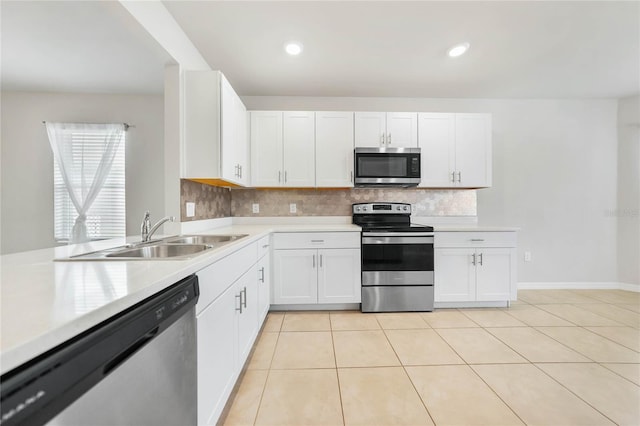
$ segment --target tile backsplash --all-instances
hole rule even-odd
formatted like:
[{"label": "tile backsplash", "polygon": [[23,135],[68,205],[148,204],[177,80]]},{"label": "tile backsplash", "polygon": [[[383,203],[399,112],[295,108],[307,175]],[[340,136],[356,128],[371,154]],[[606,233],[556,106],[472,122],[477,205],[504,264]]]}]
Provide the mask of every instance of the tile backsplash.
[{"label": "tile backsplash", "polygon": [[[382,201],[410,203],[415,206],[414,216],[477,216],[476,190],[393,189],[389,188],[379,189],[233,189],[212,186],[182,179],[181,184],[181,221],[186,221],[227,217],[231,216],[236,217],[351,216],[351,204]],[[196,202],[196,216],[191,218],[186,217],[185,202]],[[293,214],[289,213],[290,203],[295,203],[297,212]],[[252,213],[252,206],[255,203],[259,204],[259,214]]]},{"label": "tile backsplash", "polygon": [[[439,190],[417,189],[358,189],[302,189],[280,190],[242,189],[232,190],[231,209],[231,215],[240,217],[247,216],[351,216],[351,204],[382,201],[410,203],[416,206],[415,216],[476,216],[476,190]],[[252,203],[259,203],[260,214],[252,214]],[[297,213],[293,214],[289,213],[289,206],[292,202],[296,204]]]},{"label": "tile backsplash", "polygon": [[[212,186],[184,179],[181,179],[181,222],[197,220],[221,218],[231,216],[231,192],[229,188]],[[186,217],[186,202],[194,202],[196,205],[194,217]]]}]

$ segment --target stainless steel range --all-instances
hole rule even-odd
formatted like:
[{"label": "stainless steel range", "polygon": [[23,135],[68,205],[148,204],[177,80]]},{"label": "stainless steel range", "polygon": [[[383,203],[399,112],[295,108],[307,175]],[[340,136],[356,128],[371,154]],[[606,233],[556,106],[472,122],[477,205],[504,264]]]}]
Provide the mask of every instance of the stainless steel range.
[{"label": "stainless steel range", "polygon": [[353,223],[362,226],[362,312],[432,311],[434,303],[434,238],[433,227],[411,224],[411,205],[403,203],[377,203],[352,204]]}]

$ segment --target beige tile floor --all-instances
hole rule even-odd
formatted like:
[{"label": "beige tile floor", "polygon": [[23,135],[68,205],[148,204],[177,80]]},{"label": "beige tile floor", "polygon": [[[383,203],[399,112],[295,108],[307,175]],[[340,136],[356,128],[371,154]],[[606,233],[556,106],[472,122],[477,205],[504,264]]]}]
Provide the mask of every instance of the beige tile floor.
[{"label": "beige tile floor", "polygon": [[244,375],[221,423],[228,425],[524,425],[640,425],[640,294],[617,290],[520,290],[518,300],[509,308],[468,309],[440,309],[431,313],[367,314],[356,312],[270,312],[255,346]]}]

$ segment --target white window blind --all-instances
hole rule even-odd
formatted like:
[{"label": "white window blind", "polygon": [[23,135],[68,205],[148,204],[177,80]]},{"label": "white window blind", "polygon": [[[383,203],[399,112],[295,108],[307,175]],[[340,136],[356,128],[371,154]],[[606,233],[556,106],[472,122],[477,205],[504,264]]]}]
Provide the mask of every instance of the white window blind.
[{"label": "white window blind", "polygon": [[[86,226],[88,239],[95,240],[126,236],[125,176],[125,132],[123,132],[109,173],[102,189],[91,206],[87,213]],[[87,193],[91,186],[92,182],[82,182],[81,176],[89,171],[94,175],[99,166],[104,151],[105,141],[104,133],[98,130],[89,131],[74,131],[71,135],[72,153],[74,160],[74,166],[69,169],[69,177],[74,187],[79,188],[83,193]],[[55,240],[59,242],[70,242],[73,227],[78,214],[71,201],[58,165],[54,158],[54,208]]]}]

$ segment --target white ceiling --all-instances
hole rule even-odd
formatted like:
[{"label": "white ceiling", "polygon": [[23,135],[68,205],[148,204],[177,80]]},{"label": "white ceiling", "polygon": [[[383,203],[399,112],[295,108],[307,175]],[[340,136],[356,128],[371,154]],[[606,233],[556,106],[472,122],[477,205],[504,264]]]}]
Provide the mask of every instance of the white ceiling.
[{"label": "white ceiling", "polygon": [[[240,95],[343,96],[535,98],[616,98],[640,92],[640,2],[518,2],[336,1],[294,2],[246,1],[163,1],[165,5],[213,69],[222,70]],[[304,53],[298,57],[287,57],[282,45],[291,38],[304,43]],[[471,42],[471,50],[457,60],[446,57],[448,48],[462,41]]]},{"label": "white ceiling", "polygon": [[[240,95],[534,98],[616,98],[640,93],[640,2],[603,1],[599,2],[537,2],[327,1],[163,1],[165,5],[213,69],[222,69]],[[2,90],[14,90],[113,93],[163,93],[163,65],[175,62],[117,1],[1,1]],[[292,39],[301,41],[306,49],[300,57],[289,57],[283,51],[283,43]],[[451,60],[445,51],[463,40],[472,43],[468,54]]]},{"label": "white ceiling", "polygon": [[163,93],[164,65],[174,61],[117,1],[3,1],[1,2],[2,70],[2,90],[143,94],[141,93]]}]

